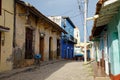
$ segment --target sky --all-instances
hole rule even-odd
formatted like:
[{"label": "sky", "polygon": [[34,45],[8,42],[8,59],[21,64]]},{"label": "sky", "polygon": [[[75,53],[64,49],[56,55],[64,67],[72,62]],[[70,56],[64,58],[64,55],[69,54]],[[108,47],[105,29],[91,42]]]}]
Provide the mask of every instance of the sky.
[{"label": "sky", "polygon": [[[46,16],[65,16],[70,17],[70,18],[75,25],[80,29],[80,35],[82,43],[84,40],[84,20],[83,16],[84,10],[83,12],[84,8],[84,0],[22,0],[28,2],[35,7],[42,13]],[[90,17],[94,15],[95,13],[96,4],[98,0],[88,0],[88,16],[86,17]],[[87,40],[88,40],[91,33],[91,30],[93,26],[93,21],[88,21],[87,24]],[[80,5],[80,10],[78,5],[78,4]]]}]

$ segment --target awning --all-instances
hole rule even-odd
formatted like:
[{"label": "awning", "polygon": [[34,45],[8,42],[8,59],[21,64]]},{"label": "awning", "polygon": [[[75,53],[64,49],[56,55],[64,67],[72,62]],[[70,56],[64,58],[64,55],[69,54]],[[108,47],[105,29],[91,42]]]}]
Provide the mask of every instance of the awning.
[{"label": "awning", "polygon": [[23,6],[27,7],[27,10],[28,8],[30,12],[36,16],[41,19],[43,19],[43,21],[45,21],[50,24],[51,24],[52,27],[57,31],[63,32],[63,33],[67,34],[67,32],[59,26],[59,25],[52,21],[44,15],[38,10],[33,6],[30,4],[23,1],[25,0],[17,0],[17,3],[22,5]]},{"label": "awning", "polygon": [[96,27],[94,31],[92,36],[95,37],[95,36],[99,36],[103,30],[104,30],[106,26],[104,25],[102,26]]},{"label": "awning", "polygon": [[103,4],[99,13],[99,17],[96,22],[96,27],[98,27],[108,24],[116,13],[118,13],[120,5],[120,0],[109,0],[105,2],[103,3],[105,4]]},{"label": "awning", "polygon": [[10,29],[11,28],[0,26],[0,31],[3,32],[8,32]]}]

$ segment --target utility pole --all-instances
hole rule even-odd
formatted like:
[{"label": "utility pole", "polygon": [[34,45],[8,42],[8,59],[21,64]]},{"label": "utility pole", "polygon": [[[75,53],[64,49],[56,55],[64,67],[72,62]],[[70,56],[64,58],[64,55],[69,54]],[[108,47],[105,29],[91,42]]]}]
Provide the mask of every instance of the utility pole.
[{"label": "utility pole", "polygon": [[84,63],[88,62],[87,61],[87,54],[86,52],[87,48],[86,50],[87,45],[86,47],[87,37],[86,33],[87,21],[87,10],[88,0],[84,0],[84,5],[85,3],[84,10],[84,44],[85,42],[84,49]]}]

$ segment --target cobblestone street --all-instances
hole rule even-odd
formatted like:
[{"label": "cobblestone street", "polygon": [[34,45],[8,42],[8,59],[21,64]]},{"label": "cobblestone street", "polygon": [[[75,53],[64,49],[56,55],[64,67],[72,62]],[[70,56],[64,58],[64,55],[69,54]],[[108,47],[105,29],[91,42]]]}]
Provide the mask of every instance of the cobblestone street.
[{"label": "cobblestone street", "polygon": [[93,71],[90,64],[86,65],[83,64],[83,62],[75,61],[59,61],[59,62],[51,64],[46,65],[44,66],[40,66],[40,68],[38,68],[30,70],[17,74],[14,75],[7,78],[1,79],[2,80],[93,80]]}]

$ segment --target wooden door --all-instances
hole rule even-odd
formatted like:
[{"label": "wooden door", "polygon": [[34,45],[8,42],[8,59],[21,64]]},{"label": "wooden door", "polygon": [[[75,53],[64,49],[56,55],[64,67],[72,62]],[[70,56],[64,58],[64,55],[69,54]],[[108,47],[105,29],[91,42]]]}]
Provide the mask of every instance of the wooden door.
[{"label": "wooden door", "polygon": [[44,61],[44,38],[41,38],[40,36],[40,40],[39,49],[41,50],[39,50],[42,57],[41,56],[41,61]]},{"label": "wooden door", "polygon": [[0,16],[2,12],[2,0],[0,0]]},{"label": "wooden door", "polygon": [[59,58],[60,54],[60,40],[58,38],[57,43],[57,58]]},{"label": "wooden door", "polygon": [[50,36],[49,41],[49,60],[52,60],[52,49],[51,51],[52,47],[52,38]]},{"label": "wooden door", "polygon": [[0,33],[0,63],[1,61],[1,31]]},{"label": "wooden door", "polygon": [[26,45],[25,50],[25,59],[32,59],[33,57],[33,53],[32,55],[33,51],[32,47],[33,37],[33,30],[29,29],[31,28],[26,28],[26,42],[24,43],[26,43],[25,47]]}]

